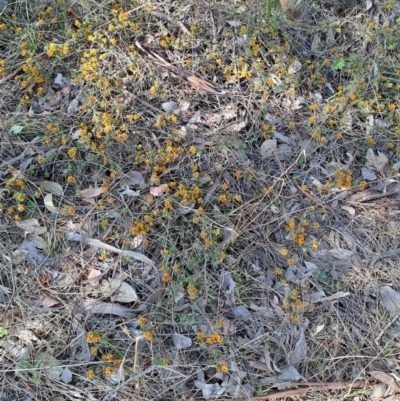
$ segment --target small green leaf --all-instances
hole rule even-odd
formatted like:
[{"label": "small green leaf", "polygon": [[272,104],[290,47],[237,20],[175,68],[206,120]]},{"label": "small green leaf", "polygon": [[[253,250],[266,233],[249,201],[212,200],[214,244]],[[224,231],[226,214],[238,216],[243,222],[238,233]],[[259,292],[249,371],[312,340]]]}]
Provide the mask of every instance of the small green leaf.
[{"label": "small green leaf", "polygon": [[346,65],[346,64],[345,60],[341,57],[340,57],[336,59],[334,65],[334,69],[339,70],[343,69]]},{"label": "small green leaf", "polygon": [[318,283],[327,284],[327,270],[321,270],[316,277],[316,279]]},{"label": "small green leaf", "polygon": [[4,328],[0,328],[0,338],[2,338],[8,334],[8,330]]},{"label": "small green leaf", "polygon": [[16,126],[12,126],[10,130],[12,133],[16,134],[20,134],[22,131],[24,127],[22,126],[14,125]]},{"label": "small green leaf", "polygon": [[19,361],[18,363],[22,368],[29,369],[33,369],[34,367],[30,362],[26,361]]},{"label": "small green leaf", "polygon": [[25,208],[27,212],[31,212],[35,210],[36,206],[35,203],[30,200],[28,200],[26,206],[26,208]]}]

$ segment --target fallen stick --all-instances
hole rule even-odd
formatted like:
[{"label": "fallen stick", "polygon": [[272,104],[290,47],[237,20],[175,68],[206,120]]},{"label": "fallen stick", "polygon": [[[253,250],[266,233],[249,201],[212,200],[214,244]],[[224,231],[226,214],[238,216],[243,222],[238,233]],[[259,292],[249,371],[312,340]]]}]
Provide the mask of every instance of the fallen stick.
[{"label": "fallen stick", "polygon": [[363,383],[343,383],[339,382],[329,383],[313,383],[309,383],[299,384],[299,386],[308,386],[306,387],[300,387],[296,389],[292,390],[283,391],[261,396],[254,396],[256,397],[238,399],[238,401],[255,401],[274,400],[279,398],[290,397],[294,397],[305,396],[308,392],[313,391],[331,390],[348,389],[352,389],[363,388],[367,386]]}]

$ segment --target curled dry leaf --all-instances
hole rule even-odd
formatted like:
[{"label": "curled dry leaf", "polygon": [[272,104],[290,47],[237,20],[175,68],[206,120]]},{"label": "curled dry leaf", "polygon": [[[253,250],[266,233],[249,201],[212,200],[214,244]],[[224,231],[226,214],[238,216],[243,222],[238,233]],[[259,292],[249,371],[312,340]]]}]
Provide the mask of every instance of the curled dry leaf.
[{"label": "curled dry leaf", "polygon": [[96,203],[94,199],[90,198],[87,198],[83,197],[82,200],[90,204],[94,207],[96,207]]},{"label": "curled dry leaf", "polygon": [[197,388],[202,390],[202,394],[205,400],[208,400],[215,397],[216,398],[223,394],[226,390],[226,389],[222,387],[217,383],[212,384],[208,384],[204,382],[199,380],[195,380],[195,385]]},{"label": "curled dry leaf", "polygon": [[90,187],[91,188],[84,189],[80,191],[81,196],[85,198],[91,198],[96,197],[104,193],[105,188],[101,187],[94,188]]},{"label": "curled dry leaf", "polygon": [[159,196],[163,195],[166,190],[168,187],[168,185],[167,184],[163,184],[157,187],[154,187],[150,188],[150,194],[154,196]]},{"label": "curled dry leaf", "polygon": [[14,265],[18,265],[22,263],[23,261],[27,259],[28,251],[26,250],[21,249],[17,249],[13,252],[12,257],[12,261]]},{"label": "curled dry leaf", "polygon": [[298,368],[301,362],[303,362],[307,354],[307,346],[304,333],[301,333],[299,340],[297,341],[294,349],[288,353],[288,363],[293,367]]},{"label": "curled dry leaf", "polygon": [[47,230],[46,227],[41,227],[39,221],[36,219],[29,219],[18,222],[18,221],[15,222],[17,226],[26,232],[31,233],[38,234],[38,235],[46,233]]},{"label": "curled dry leaf", "polygon": [[277,147],[277,140],[275,139],[266,139],[262,144],[260,149],[261,157],[264,159],[273,156],[273,155],[276,151]]},{"label": "curled dry leaf", "polygon": [[377,179],[377,178],[376,174],[372,172],[372,171],[365,167],[364,166],[361,170],[362,178],[369,181],[373,181]]},{"label": "curled dry leaf", "polygon": [[131,242],[131,245],[133,249],[135,249],[139,247],[143,242],[144,240],[144,236],[142,235],[136,235]]},{"label": "curled dry leaf", "polygon": [[396,393],[400,392],[400,389],[395,382],[393,378],[384,372],[382,371],[372,371],[368,373],[370,374],[370,376],[381,382],[386,384],[387,385]]},{"label": "curled dry leaf", "polygon": [[114,300],[122,303],[126,303],[135,302],[139,301],[139,298],[135,290],[130,284],[123,282],[120,286],[117,291],[114,295],[113,298]]},{"label": "curled dry leaf", "polygon": [[54,206],[51,192],[44,197],[44,203],[46,208],[52,213],[56,213],[58,212],[58,208]]},{"label": "curled dry leaf", "polygon": [[368,169],[378,171],[382,171],[388,160],[386,156],[381,152],[378,152],[378,154],[376,157],[372,148],[369,148],[366,155],[366,160],[367,160],[365,165]]},{"label": "curled dry leaf", "polygon": [[352,251],[341,248],[336,248],[338,249],[333,249],[329,250],[329,253],[334,257],[338,259],[343,260],[350,258],[354,253]]},{"label": "curled dry leaf", "polygon": [[42,301],[42,306],[45,308],[49,308],[60,303],[59,301],[51,297],[45,297]]},{"label": "curled dry leaf", "polygon": [[270,298],[269,302],[271,306],[275,311],[278,315],[279,316],[285,316],[285,314],[284,310],[271,299]]},{"label": "curled dry leaf", "polygon": [[67,111],[68,114],[71,115],[75,114],[78,109],[79,105],[79,101],[77,99],[73,99],[68,106]]},{"label": "curled dry leaf", "polygon": [[172,337],[173,342],[175,346],[178,350],[190,347],[192,345],[192,341],[191,338],[188,337],[178,333],[174,333]]},{"label": "curled dry leaf", "polygon": [[352,216],[354,216],[356,212],[354,208],[349,206],[343,206],[340,208],[346,211]]},{"label": "curled dry leaf", "polygon": [[90,272],[89,271],[88,280],[90,285],[94,287],[98,285],[101,277],[102,272],[96,269],[92,268]]},{"label": "curled dry leaf", "polygon": [[129,197],[136,197],[140,196],[140,190],[135,191],[130,189],[127,185],[125,189],[122,193],[121,191],[121,195],[125,195]]},{"label": "curled dry leaf", "polygon": [[62,197],[64,193],[62,188],[61,185],[55,182],[48,181],[42,180],[38,180],[40,181],[35,181],[35,184],[38,186],[42,186],[46,192],[50,193],[57,196]]},{"label": "curled dry leaf", "polygon": [[382,302],[387,311],[391,314],[396,315],[400,313],[400,295],[399,293],[388,286],[383,286],[380,290],[380,294],[382,298]]},{"label": "curled dry leaf", "polygon": [[86,299],[80,302],[80,306],[82,310],[86,313],[99,314],[109,314],[127,318],[131,318],[135,317],[135,313],[131,310],[133,309],[117,304],[101,302],[95,299]]}]

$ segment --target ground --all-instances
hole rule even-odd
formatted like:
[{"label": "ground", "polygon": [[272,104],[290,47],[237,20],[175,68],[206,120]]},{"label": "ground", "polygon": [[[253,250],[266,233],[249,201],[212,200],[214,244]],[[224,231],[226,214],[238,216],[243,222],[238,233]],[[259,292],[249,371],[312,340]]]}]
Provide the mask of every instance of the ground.
[{"label": "ground", "polygon": [[400,78],[400,2],[323,0],[292,6],[290,1],[142,1],[0,0],[0,314],[1,400],[229,400],[308,399],[397,400],[400,290],[399,258]]}]

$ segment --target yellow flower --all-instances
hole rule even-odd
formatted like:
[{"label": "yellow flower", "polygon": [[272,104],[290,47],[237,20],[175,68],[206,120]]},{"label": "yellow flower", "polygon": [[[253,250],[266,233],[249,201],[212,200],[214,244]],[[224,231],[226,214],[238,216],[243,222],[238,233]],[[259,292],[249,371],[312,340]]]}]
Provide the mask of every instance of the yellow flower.
[{"label": "yellow flower", "polygon": [[228,365],[222,362],[218,362],[216,365],[216,368],[217,372],[227,373],[228,371]]},{"label": "yellow flower", "polygon": [[67,55],[69,53],[69,49],[68,45],[65,45],[60,48],[60,53],[63,55]]},{"label": "yellow flower", "polygon": [[201,332],[199,333],[197,333],[196,338],[197,336],[197,341],[201,342],[200,343],[200,344],[204,344],[206,341],[206,337],[205,333]]},{"label": "yellow flower", "polygon": [[192,284],[188,284],[187,293],[188,291],[188,296],[190,300],[195,300],[198,294],[198,289]]},{"label": "yellow flower", "polygon": [[71,184],[75,184],[76,182],[76,181],[75,177],[71,176],[68,176],[67,178],[67,182]]},{"label": "yellow flower", "polygon": [[102,356],[102,360],[107,361],[113,361],[114,357],[115,356],[111,353],[108,353]]},{"label": "yellow flower", "polygon": [[295,242],[296,242],[297,245],[302,246],[303,246],[305,242],[305,238],[303,234],[299,234],[296,238]]},{"label": "yellow flower", "polygon": [[164,283],[168,283],[171,279],[171,277],[169,273],[167,272],[162,275],[162,280]]},{"label": "yellow flower", "polygon": [[74,159],[76,157],[77,153],[77,149],[76,148],[72,148],[68,150],[68,156],[72,159]]},{"label": "yellow flower", "polygon": [[294,220],[293,218],[288,221],[288,225],[291,230],[294,230],[296,226],[295,218]]},{"label": "yellow flower", "polygon": [[107,376],[109,376],[113,375],[114,371],[112,367],[110,366],[106,366],[108,367],[105,367],[103,371],[105,372],[103,373]]},{"label": "yellow flower", "polygon": [[288,249],[284,247],[285,248],[283,248],[280,250],[280,254],[285,257],[289,254],[289,250]]},{"label": "yellow flower", "polygon": [[57,45],[54,43],[50,43],[47,51],[47,55],[48,57],[52,57],[54,54],[57,48]]},{"label": "yellow flower", "polygon": [[97,343],[101,340],[101,336],[99,334],[92,331],[91,331],[87,333],[86,339],[87,343]]},{"label": "yellow flower", "polygon": [[149,341],[149,342],[153,340],[153,335],[151,331],[147,331],[143,333],[144,338],[148,341]]},{"label": "yellow flower", "polygon": [[294,324],[295,323],[297,322],[299,318],[297,314],[296,313],[292,313],[290,316],[290,322]]},{"label": "yellow flower", "polygon": [[95,373],[93,369],[89,369],[88,371],[87,369],[86,375],[85,373],[86,378],[91,379],[95,377]]},{"label": "yellow flower", "polygon": [[314,115],[310,117],[309,118],[308,120],[310,124],[312,124],[316,122],[317,121],[317,117]]},{"label": "yellow flower", "polygon": [[137,321],[138,325],[141,327],[145,325],[147,321],[147,319],[143,316],[139,316],[138,320]]},{"label": "yellow flower", "polygon": [[288,258],[287,261],[288,265],[291,266],[295,265],[295,259],[293,258]]},{"label": "yellow flower", "polygon": [[211,345],[214,344],[222,344],[223,342],[223,337],[217,333],[213,333],[207,338],[206,342]]}]

